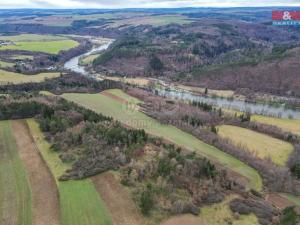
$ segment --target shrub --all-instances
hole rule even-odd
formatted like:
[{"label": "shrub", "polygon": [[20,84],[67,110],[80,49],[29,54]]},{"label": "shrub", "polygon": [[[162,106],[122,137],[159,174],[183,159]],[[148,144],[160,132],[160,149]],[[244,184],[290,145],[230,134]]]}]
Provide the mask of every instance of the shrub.
[{"label": "shrub", "polygon": [[296,179],[300,179],[300,162],[299,162],[295,164],[291,169],[292,174],[296,177],[298,178]]},{"label": "shrub", "polygon": [[156,55],[152,56],[149,63],[151,68],[154,70],[158,70],[156,71],[162,70],[164,66],[162,61],[156,56],[154,56]]},{"label": "shrub", "polygon": [[150,211],[153,207],[154,206],[154,202],[153,189],[151,184],[147,184],[146,188],[142,193],[140,199],[140,206],[141,210],[144,215],[148,215]]},{"label": "shrub", "polygon": [[298,224],[299,221],[300,223],[300,215],[297,214],[293,206],[289,207],[288,207],[283,210],[283,213],[280,220],[280,225],[294,225]]},{"label": "shrub", "polygon": [[170,160],[167,158],[163,158],[159,160],[157,172],[159,176],[165,177],[169,176],[171,171],[171,167]]}]

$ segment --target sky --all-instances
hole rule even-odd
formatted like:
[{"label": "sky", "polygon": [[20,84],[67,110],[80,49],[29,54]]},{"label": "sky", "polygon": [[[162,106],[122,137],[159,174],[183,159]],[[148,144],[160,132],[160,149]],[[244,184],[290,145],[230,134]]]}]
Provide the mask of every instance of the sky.
[{"label": "sky", "polygon": [[11,1],[7,0],[0,0],[0,8],[107,8],[160,8],[193,7],[240,7],[245,6],[249,7],[253,6],[300,6],[300,0],[15,0]]}]

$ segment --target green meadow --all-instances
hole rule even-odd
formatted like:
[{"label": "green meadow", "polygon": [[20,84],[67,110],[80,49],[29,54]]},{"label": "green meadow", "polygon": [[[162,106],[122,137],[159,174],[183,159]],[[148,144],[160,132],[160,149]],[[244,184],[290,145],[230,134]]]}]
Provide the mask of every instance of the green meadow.
[{"label": "green meadow", "polygon": [[62,163],[57,153],[51,150],[50,145],[45,139],[43,134],[39,128],[38,123],[33,119],[28,119],[27,122],[31,133],[41,154],[55,178],[58,188],[60,199],[61,221],[61,225],[111,225],[112,223],[109,212],[106,208],[104,203],[95,188],[94,185],[90,179],[86,179],[78,181],[67,181],[61,182],[57,179],[72,165]]},{"label": "green meadow", "polygon": [[20,225],[32,225],[32,206],[31,191],[25,168],[19,156],[15,140],[13,135],[10,121],[1,121],[0,124],[0,224],[3,225],[15,224]]},{"label": "green meadow", "polygon": [[75,47],[79,45],[79,43],[66,37],[49,35],[43,35],[23,34],[25,35],[9,36],[0,36],[0,40],[9,41],[13,42],[10,45],[0,46],[0,50],[21,50],[33,52],[42,52],[52,54],[57,54],[61,51],[65,50],[65,51]]}]

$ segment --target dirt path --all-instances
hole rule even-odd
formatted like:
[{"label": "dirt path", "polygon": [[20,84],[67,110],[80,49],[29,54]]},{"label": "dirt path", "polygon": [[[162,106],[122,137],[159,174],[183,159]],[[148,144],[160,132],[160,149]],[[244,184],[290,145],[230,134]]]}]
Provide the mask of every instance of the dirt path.
[{"label": "dirt path", "polygon": [[107,91],[104,91],[100,93],[105,96],[113,99],[121,103],[126,103],[128,102],[124,99],[111,93]]},{"label": "dirt path", "polygon": [[111,214],[114,225],[141,225],[146,224],[143,219],[138,210],[135,204],[124,187],[118,181],[111,172],[106,172],[108,173],[101,174],[92,178],[93,181],[97,190],[104,201]]},{"label": "dirt path", "polygon": [[37,148],[29,132],[27,125],[25,121],[17,120],[19,121],[13,121],[12,125],[17,144],[20,157],[24,163],[31,184],[32,196],[33,218],[33,225],[59,225],[59,203],[57,189],[54,179],[51,173],[48,168],[45,164],[40,156]]},{"label": "dirt path", "polygon": [[[267,194],[265,198],[266,200],[267,201],[281,210],[285,209],[287,207],[295,205],[295,204],[287,199],[276,193],[269,193],[271,194]],[[297,212],[299,212],[300,214],[300,206],[296,207]]]},{"label": "dirt path", "polygon": [[208,225],[203,223],[197,217],[190,215],[181,215],[179,216],[175,216],[162,223],[161,225]]}]

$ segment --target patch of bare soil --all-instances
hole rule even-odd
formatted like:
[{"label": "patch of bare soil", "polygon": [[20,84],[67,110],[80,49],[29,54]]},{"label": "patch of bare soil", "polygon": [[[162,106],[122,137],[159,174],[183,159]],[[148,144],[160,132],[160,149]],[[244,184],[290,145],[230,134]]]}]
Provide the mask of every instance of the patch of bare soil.
[{"label": "patch of bare soil", "polygon": [[142,225],[146,224],[135,204],[127,191],[119,182],[114,176],[111,172],[107,172],[94,177],[92,179],[94,183],[97,190],[104,201],[111,214],[114,225]]},{"label": "patch of bare soil", "polygon": [[176,216],[169,219],[161,224],[162,225],[208,225],[203,223],[198,218],[192,215],[179,215],[181,216]]},{"label": "patch of bare soil", "polygon": [[111,93],[104,91],[100,93],[105,96],[113,99],[121,103],[126,103],[127,101],[122,98],[115,95]]},{"label": "patch of bare soil", "polygon": [[32,195],[33,217],[33,225],[59,225],[59,202],[57,188],[55,181],[51,173],[46,165],[42,159],[36,146],[31,136],[27,125],[25,121],[21,120],[16,120],[18,121],[13,121],[12,125],[20,157],[24,164],[28,174],[29,179],[31,186]]},{"label": "patch of bare soil", "polygon": [[[276,193],[269,193],[271,194],[267,194],[265,198],[266,200],[267,201],[273,205],[281,210],[285,209],[287,207],[295,205],[294,203],[283,197]],[[297,212],[299,212],[300,214],[300,207],[296,207]]]}]

